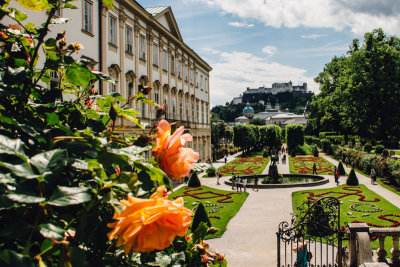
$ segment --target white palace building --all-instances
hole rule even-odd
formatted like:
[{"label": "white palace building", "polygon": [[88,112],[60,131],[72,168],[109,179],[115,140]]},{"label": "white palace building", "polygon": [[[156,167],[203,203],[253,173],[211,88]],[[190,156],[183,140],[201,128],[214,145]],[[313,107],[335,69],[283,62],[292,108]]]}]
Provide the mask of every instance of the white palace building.
[{"label": "white palace building", "polygon": [[[84,49],[76,56],[89,60],[92,64],[92,68],[108,74],[116,81],[116,85],[104,82],[96,86],[101,94],[120,93],[125,99],[137,93],[139,84],[153,86],[152,92],[147,97],[157,103],[166,105],[167,112],[165,116],[168,121],[184,125],[195,140],[187,145],[199,153],[202,161],[211,156],[210,97],[209,72],[213,69],[188,46],[184,43],[172,11],[170,7],[158,7],[144,8],[133,0],[114,0],[114,9],[108,9],[100,0],[78,0],[72,3],[79,8],[74,10],[69,9],[61,11],[57,16],[72,19],[68,23],[54,26],[51,30],[50,36],[54,36],[65,29],[67,43],[77,42],[83,45]],[[151,127],[155,119],[155,107],[134,103],[133,107],[140,113],[140,121]],[[44,23],[46,12],[35,12],[22,8],[15,0],[9,3],[28,14],[28,21],[38,24]],[[127,120],[121,120],[120,125],[128,126],[124,131],[132,133],[141,131]],[[53,79],[57,80],[57,75],[53,75]]]}]

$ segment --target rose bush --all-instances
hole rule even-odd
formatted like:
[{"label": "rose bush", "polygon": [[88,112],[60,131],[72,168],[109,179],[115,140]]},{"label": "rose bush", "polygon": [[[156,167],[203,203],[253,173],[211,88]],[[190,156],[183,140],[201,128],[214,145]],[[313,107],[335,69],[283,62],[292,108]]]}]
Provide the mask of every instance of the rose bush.
[{"label": "rose bush", "polygon": [[[66,23],[66,19],[53,19],[58,9],[76,9],[72,0],[17,0],[23,7],[48,14],[43,24],[24,23],[28,16],[16,8],[8,6],[8,1],[0,2],[0,20],[13,20],[15,26],[1,25],[0,30],[0,251],[0,266],[175,266],[179,265],[206,266],[202,259],[204,255],[212,255],[206,250],[195,249],[210,229],[202,224],[189,242],[183,237],[190,221],[190,212],[185,210],[180,200],[168,202],[165,198],[165,189],[170,189],[170,179],[167,174],[174,178],[187,171],[196,156],[182,148],[182,128],[174,135],[165,153],[157,157],[166,171],[161,170],[153,159],[147,160],[144,153],[151,150],[152,138],[151,132],[145,135],[122,135],[116,122],[122,118],[126,119],[143,128],[137,117],[138,113],[129,106],[132,101],[150,105],[156,105],[141,92],[125,101],[119,94],[97,96],[96,85],[99,80],[114,83],[112,79],[104,73],[89,69],[90,62],[83,59],[75,60],[73,54],[83,46],[65,39],[65,32],[61,32],[52,37],[47,36],[52,24]],[[49,88],[52,75],[59,77],[59,83]],[[189,153],[191,161],[185,161],[183,170],[175,165],[182,163]],[[62,99],[65,93],[75,96],[72,100]],[[102,0],[111,9],[112,0]],[[216,256],[210,260],[215,263],[220,259]],[[151,90],[150,85],[142,85],[147,90]],[[190,140],[189,135],[183,135],[184,140]],[[120,246],[124,245],[126,254]]]}]

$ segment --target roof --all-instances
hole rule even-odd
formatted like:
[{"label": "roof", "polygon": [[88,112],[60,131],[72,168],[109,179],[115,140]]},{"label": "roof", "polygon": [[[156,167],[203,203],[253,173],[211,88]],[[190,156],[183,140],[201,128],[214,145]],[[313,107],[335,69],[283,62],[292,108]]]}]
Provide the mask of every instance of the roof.
[{"label": "roof", "polygon": [[245,107],[243,110],[243,112],[254,112],[254,109],[251,107]]},{"label": "roof", "polygon": [[245,120],[243,119],[247,120],[251,120],[250,119],[244,116],[240,116],[240,117],[235,118],[235,120]]},{"label": "roof", "polygon": [[305,116],[303,115],[297,115],[293,113],[280,113],[282,114],[278,114],[271,117],[273,119],[290,119],[301,118],[305,118]]},{"label": "roof", "polygon": [[307,119],[305,118],[297,118],[293,119],[290,119],[284,122],[284,124],[296,124],[294,123],[301,124],[307,124]]},{"label": "roof", "polygon": [[168,6],[161,6],[159,7],[153,7],[145,8],[145,10],[153,16],[157,16],[159,14],[163,12],[167,9],[168,9]]}]

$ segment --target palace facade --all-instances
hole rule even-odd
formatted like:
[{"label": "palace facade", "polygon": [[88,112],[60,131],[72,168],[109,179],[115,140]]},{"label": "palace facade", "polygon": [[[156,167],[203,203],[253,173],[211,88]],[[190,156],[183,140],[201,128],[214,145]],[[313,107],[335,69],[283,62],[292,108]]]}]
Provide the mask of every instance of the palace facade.
[{"label": "palace facade", "polygon": [[[72,19],[66,24],[55,25],[52,29],[50,36],[54,36],[65,29],[67,43],[77,42],[83,45],[84,49],[79,52],[78,56],[90,61],[92,68],[108,74],[115,80],[115,84],[102,82],[96,86],[100,94],[120,93],[126,99],[136,94],[140,85],[147,85],[153,88],[147,97],[156,103],[166,105],[166,119],[184,126],[195,140],[186,145],[198,152],[202,161],[211,156],[210,98],[209,75],[212,68],[188,46],[184,43],[172,11],[171,7],[160,7],[144,8],[135,1],[131,0],[114,0],[114,9],[108,9],[101,1],[93,0],[79,0],[71,3],[79,8],[74,10],[62,10],[57,16]],[[139,118],[141,122],[147,125],[147,129],[141,130],[125,119],[119,121],[120,126],[127,126],[123,131],[127,133],[140,132],[148,132],[156,118],[154,107],[144,104],[132,103],[132,107],[140,113]],[[28,15],[30,22],[39,24],[44,22],[45,12],[34,12],[23,8],[14,1],[10,3]],[[51,79],[57,80],[56,72]]]}]

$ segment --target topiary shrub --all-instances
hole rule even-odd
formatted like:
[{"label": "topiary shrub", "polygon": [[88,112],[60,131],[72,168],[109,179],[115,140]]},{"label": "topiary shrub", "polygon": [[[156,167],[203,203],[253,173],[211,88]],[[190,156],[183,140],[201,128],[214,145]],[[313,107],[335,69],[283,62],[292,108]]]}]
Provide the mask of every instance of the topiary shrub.
[{"label": "topiary shrub", "polygon": [[263,157],[269,157],[269,151],[266,149],[264,149],[263,152]]},{"label": "topiary shrub", "polygon": [[195,232],[200,223],[202,222],[206,223],[208,227],[211,227],[211,223],[208,216],[204,206],[200,201],[200,203],[197,207],[193,220],[192,226],[191,227],[191,231],[192,233]]},{"label": "topiary shrub", "polygon": [[382,145],[377,145],[375,148],[375,153],[377,154],[381,154],[385,149],[386,148]]},{"label": "topiary shrub", "polygon": [[293,148],[290,152],[291,157],[296,157],[296,150],[294,149]]},{"label": "topiary shrub", "polygon": [[341,161],[340,161],[338,165],[338,168],[340,175],[345,175],[346,173],[343,165]]},{"label": "topiary shrub", "polygon": [[359,185],[358,179],[355,173],[354,169],[353,168],[350,172],[346,182],[346,184],[351,186],[355,186]]},{"label": "topiary shrub", "polygon": [[327,139],[322,139],[321,142],[321,146],[323,151],[328,154],[332,154],[333,153],[332,148],[331,142]]},{"label": "topiary shrub", "polygon": [[213,177],[216,176],[216,168],[212,167],[209,167],[206,171],[206,172],[209,177]]},{"label": "topiary shrub", "polygon": [[372,149],[372,144],[370,143],[366,143],[364,146],[364,151],[368,153],[370,153]]},{"label": "topiary shrub", "polygon": [[192,172],[194,173],[190,176],[188,183],[188,187],[200,187],[201,185],[201,183],[196,172]]},{"label": "topiary shrub", "polygon": [[310,145],[311,151],[314,157],[318,157],[319,155],[319,153],[317,145],[312,145],[311,147]]}]

